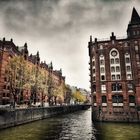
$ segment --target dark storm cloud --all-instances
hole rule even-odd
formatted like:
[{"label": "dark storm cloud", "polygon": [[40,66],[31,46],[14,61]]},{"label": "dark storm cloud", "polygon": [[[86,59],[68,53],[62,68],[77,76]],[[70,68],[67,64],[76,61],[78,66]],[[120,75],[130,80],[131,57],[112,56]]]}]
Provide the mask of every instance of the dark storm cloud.
[{"label": "dark storm cloud", "polygon": [[74,31],[70,29],[75,29],[78,31],[82,28],[86,27],[87,25],[96,27],[97,26],[107,26],[110,21],[114,21],[115,18],[117,21],[121,21],[120,20],[119,16],[123,10],[124,6],[117,6],[116,0],[115,1],[115,3],[111,3],[110,4],[108,0],[101,1],[101,0],[50,0],[21,0],[23,1],[17,0],[9,1],[2,1],[0,5],[1,5],[1,8],[4,15],[4,24],[8,30],[10,30],[9,29],[18,31],[21,33],[26,33],[26,32],[30,33],[34,32],[35,34],[33,35],[39,35],[47,32],[54,34],[54,32],[57,34],[62,32],[69,32]]},{"label": "dark storm cloud", "polygon": [[89,35],[92,34],[96,37],[100,37],[100,38],[108,36],[113,31],[122,36],[122,34],[124,35],[125,30],[131,15],[131,11],[133,7],[139,8],[140,2],[139,0],[0,0],[0,35],[11,37],[18,42],[22,42],[26,41],[30,44],[29,49],[33,52],[39,50],[42,58],[47,60],[47,62],[53,60],[57,68],[61,67],[63,68],[69,83],[74,84],[85,87],[88,87],[88,66],[87,43]]}]

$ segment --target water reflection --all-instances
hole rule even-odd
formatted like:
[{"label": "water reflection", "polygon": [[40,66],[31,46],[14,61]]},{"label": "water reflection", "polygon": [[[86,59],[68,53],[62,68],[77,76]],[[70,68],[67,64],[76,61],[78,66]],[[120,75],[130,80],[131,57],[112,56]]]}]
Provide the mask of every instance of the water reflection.
[{"label": "water reflection", "polygon": [[140,140],[140,124],[130,123],[97,123],[96,125],[95,123],[95,128],[98,130],[96,136],[98,140]]},{"label": "water reflection", "polygon": [[86,111],[82,111],[57,117],[39,121],[34,122],[29,124],[23,125],[16,127],[7,129],[0,131],[0,140],[97,140],[111,140],[109,139],[116,140],[139,140],[140,136],[140,128],[138,124],[133,124],[105,123],[101,123],[93,124],[91,120],[91,112],[92,111],[88,110]]}]

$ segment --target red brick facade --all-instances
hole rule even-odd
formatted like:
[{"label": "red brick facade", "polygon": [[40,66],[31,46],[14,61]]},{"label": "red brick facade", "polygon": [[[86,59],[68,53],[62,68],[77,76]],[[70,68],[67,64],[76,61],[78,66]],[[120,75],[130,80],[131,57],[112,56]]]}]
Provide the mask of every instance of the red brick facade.
[{"label": "red brick facade", "polygon": [[[11,41],[6,41],[4,37],[3,40],[0,40],[0,105],[9,104],[12,102],[14,97],[13,96],[10,92],[9,82],[8,82],[6,78],[7,74],[6,70],[8,63],[10,59],[16,56],[22,56],[27,63],[29,69],[31,69],[30,72],[31,75],[30,76],[32,75],[32,71],[33,69],[40,70],[45,76],[45,80],[43,84],[47,86],[48,84],[48,79],[50,75],[52,82],[53,80],[53,86],[57,87],[61,86],[62,88],[61,92],[63,92],[62,95],[63,96],[64,95],[65,77],[62,76],[62,72],[60,69],[59,71],[53,70],[52,62],[50,65],[45,64],[47,63],[45,62],[40,62],[39,52],[38,51],[36,55],[29,55],[28,53],[27,44],[25,43],[26,44],[22,47],[18,47],[14,44],[12,38]],[[38,91],[35,96],[37,102],[42,100],[43,97],[44,102],[47,101],[48,97],[47,97],[48,95],[49,89],[45,90],[47,91],[43,91],[47,96],[44,96],[44,94],[42,98],[42,94],[39,86]],[[23,90],[23,102],[29,102],[29,101],[31,98],[31,88],[26,88],[24,89]],[[61,101],[62,100],[64,100],[62,96]],[[17,98],[16,96],[15,98]]]},{"label": "red brick facade", "polygon": [[92,112],[93,120],[102,121],[140,121],[140,18],[137,12],[134,7],[132,14],[131,20],[128,26],[127,33],[128,36],[126,38],[118,39],[113,32],[109,40],[98,41],[96,37],[93,42],[91,36],[88,48],[89,48],[90,64],[90,80],[91,84],[92,102]]}]

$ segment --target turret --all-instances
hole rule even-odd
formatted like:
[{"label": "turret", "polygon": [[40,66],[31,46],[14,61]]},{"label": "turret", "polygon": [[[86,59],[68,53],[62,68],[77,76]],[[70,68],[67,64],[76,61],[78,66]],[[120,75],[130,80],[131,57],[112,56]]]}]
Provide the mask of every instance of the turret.
[{"label": "turret", "polygon": [[37,64],[41,63],[40,62],[39,51],[37,51],[36,58]]},{"label": "turret", "polygon": [[24,45],[24,58],[27,59],[28,57],[28,47],[26,42]]},{"label": "turret", "polygon": [[128,38],[135,38],[140,37],[140,17],[135,8],[133,8],[131,19],[131,21],[129,22],[127,30],[127,34]]}]

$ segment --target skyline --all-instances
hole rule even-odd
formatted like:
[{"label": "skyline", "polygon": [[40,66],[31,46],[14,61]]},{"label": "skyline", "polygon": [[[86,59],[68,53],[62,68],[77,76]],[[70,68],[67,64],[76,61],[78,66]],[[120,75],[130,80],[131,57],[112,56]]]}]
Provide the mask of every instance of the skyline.
[{"label": "skyline", "polygon": [[[7,41],[13,38],[14,45],[23,46],[26,41],[28,45],[29,52],[35,54],[38,50],[40,53],[41,61],[46,61],[47,64],[53,61],[54,69],[58,69],[62,68],[63,74],[66,78],[66,83],[80,88],[84,88],[89,90],[89,68],[88,61],[89,63],[88,50],[87,45],[88,47],[89,36],[92,35],[94,40],[95,36],[100,39],[105,38],[109,38],[112,31],[118,37],[122,36],[126,36],[126,32],[127,26],[130,20],[133,7],[135,7],[140,15],[140,9],[138,5],[140,5],[140,0],[127,0],[129,1],[124,0],[120,1],[120,0],[115,1],[113,0],[78,0],[80,1],[72,0],[44,0],[40,1],[34,0],[29,1],[25,0],[21,1],[13,0],[6,1],[2,0],[4,1],[0,1],[0,26],[1,38],[5,37]],[[85,1],[87,2],[85,5]]]}]

